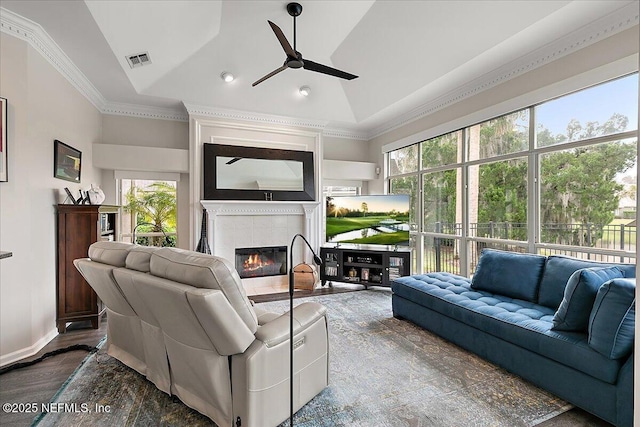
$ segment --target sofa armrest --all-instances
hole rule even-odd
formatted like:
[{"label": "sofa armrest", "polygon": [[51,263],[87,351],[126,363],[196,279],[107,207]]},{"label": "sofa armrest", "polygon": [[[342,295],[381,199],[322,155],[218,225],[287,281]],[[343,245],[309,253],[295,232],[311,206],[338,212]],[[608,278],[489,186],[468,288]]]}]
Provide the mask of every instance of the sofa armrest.
[{"label": "sofa armrest", "polygon": [[258,325],[264,325],[281,316],[281,314],[268,311],[258,306],[253,306],[258,321]]},{"label": "sofa armrest", "polygon": [[[290,326],[289,317],[289,311],[273,320],[259,327],[255,335],[258,340],[263,342],[268,347],[273,347],[289,339]],[[318,303],[312,302],[305,302],[294,308],[294,336],[302,332],[320,318],[325,316],[326,312],[326,307]]]}]

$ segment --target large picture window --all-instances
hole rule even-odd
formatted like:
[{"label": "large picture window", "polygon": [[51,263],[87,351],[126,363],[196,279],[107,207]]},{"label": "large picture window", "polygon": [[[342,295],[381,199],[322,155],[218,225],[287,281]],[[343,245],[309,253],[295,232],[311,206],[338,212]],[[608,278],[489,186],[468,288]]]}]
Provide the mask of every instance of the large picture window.
[{"label": "large picture window", "polygon": [[417,261],[414,272],[446,271],[469,276],[473,274],[480,252],[485,248],[550,255],[563,254],[581,258],[612,262],[635,262],[637,177],[638,101],[638,77],[637,73],[517,111],[406,147],[387,153],[389,193],[411,194],[413,223],[411,239]]}]

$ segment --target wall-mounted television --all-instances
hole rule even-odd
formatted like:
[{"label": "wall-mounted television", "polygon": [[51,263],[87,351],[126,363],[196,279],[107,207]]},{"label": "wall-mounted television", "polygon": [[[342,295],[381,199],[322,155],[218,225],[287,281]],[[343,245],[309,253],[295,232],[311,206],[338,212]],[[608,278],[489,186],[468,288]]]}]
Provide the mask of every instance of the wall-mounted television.
[{"label": "wall-mounted television", "polygon": [[389,245],[396,245],[409,246],[409,208],[410,204],[408,195],[369,195],[367,196],[328,196],[326,200],[326,243],[343,243]]}]

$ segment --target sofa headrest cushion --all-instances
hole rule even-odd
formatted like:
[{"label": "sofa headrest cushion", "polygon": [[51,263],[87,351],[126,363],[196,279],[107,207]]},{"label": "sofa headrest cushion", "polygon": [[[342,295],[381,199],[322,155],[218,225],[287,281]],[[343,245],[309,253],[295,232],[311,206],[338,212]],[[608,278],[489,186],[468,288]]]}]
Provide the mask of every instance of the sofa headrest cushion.
[{"label": "sofa headrest cushion", "polygon": [[622,271],[617,267],[609,267],[607,268],[591,268],[576,270],[569,279],[566,286],[563,299],[558,309],[553,318],[553,329],[566,331],[587,332],[589,321],[589,316],[595,301],[596,296],[599,289],[604,283],[612,279],[624,277]]},{"label": "sofa headrest cushion", "polygon": [[234,266],[226,259],[206,254],[173,248],[160,248],[152,253],[150,263],[150,273],[155,276],[200,288],[216,289],[221,290],[229,302],[238,313],[250,330],[255,331],[257,327],[257,318],[245,291],[240,278]]},{"label": "sofa headrest cushion", "polygon": [[103,241],[99,242],[96,242],[91,245],[88,250],[88,256],[92,259],[90,260],[117,267],[124,267],[126,258],[129,252],[134,246],[132,243]]},{"label": "sofa headrest cushion", "polygon": [[543,276],[540,285],[538,297],[538,304],[546,306],[554,309],[558,308],[564,296],[565,286],[573,273],[579,269],[595,267],[606,267],[615,266],[619,267],[622,272],[624,277],[629,278],[635,277],[635,265],[629,264],[604,263],[578,259],[565,256],[553,255],[547,259]]},{"label": "sofa headrest cushion", "polygon": [[635,291],[636,283],[635,279],[614,279],[602,285],[598,291],[589,319],[589,333],[588,344],[595,350],[611,359],[617,359],[625,357],[631,353],[634,344],[635,320]]},{"label": "sofa headrest cushion", "polygon": [[152,253],[159,249],[158,247],[147,246],[143,246],[135,245],[129,252],[126,258],[126,268],[146,273],[150,272],[150,261]]},{"label": "sofa headrest cushion", "polygon": [[532,254],[508,252],[484,248],[472,279],[471,288],[535,303],[538,291],[538,285],[543,271],[546,257]]}]

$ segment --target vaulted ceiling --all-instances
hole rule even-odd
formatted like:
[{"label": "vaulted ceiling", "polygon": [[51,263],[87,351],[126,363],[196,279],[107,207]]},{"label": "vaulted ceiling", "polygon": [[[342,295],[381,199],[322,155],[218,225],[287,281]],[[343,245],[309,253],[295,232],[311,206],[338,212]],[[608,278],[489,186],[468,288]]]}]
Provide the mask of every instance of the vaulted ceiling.
[{"label": "vaulted ceiling", "polygon": [[[369,137],[393,125],[394,121],[430,106],[450,103],[638,24],[638,0],[434,1],[329,1],[307,0],[297,21],[297,49],[307,58],[360,76],[351,82],[302,69],[288,69],[255,87],[250,84],[282,64],[286,56],[266,20],[276,22],[293,45],[293,21],[286,11],[287,1],[18,1],[2,0],[3,20],[12,12],[41,26],[98,92],[103,111],[144,111],[146,107],[178,117],[186,115],[184,105],[219,114],[278,116],[321,123],[329,128]],[[144,67],[130,68],[126,56],[148,51],[152,63]],[[219,76],[225,70],[237,76],[233,82],[225,83]],[[302,85],[311,87],[311,96],[304,98],[297,93]]]}]

